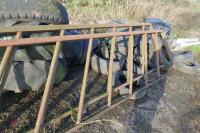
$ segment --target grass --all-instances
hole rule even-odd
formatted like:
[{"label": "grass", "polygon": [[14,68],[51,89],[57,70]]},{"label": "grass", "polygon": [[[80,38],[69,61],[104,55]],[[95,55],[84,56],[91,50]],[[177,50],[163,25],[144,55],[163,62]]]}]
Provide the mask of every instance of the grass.
[{"label": "grass", "polygon": [[200,2],[198,3],[191,3],[189,9],[191,10],[189,11],[196,12],[200,12]]},{"label": "grass", "polygon": [[199,45],[195,45],[187,48],[187,50],[189,50],[195,53],[200,53],[200,43]]},{"label": "grass", "polygon": [[142,22],[143,18],[148,17],[157,17],[165,20],[172,24],[173,28],[174,36],[175,38],[188,36],[192,34],[195,36],[199,36],[200,30],[200,22],[197,20],[200,16],[200,2],[195,2],[191,0],[66,0],[65,5],[69,13],[71,23],[75,24],[86,23],[98,23],[103,20],[115,20],[117,19],[126,20],[130,22],[136,22],[134,23]]}]

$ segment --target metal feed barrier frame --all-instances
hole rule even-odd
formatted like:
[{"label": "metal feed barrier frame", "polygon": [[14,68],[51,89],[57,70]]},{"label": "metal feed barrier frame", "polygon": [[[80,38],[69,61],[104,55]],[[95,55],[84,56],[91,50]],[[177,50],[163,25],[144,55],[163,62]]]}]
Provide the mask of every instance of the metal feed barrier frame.
[{"label": "metal feed barrier frame", "polygon": [[[42,126],[45,115],[50,91],[53,86],[54,79],[61,47],[63,41],[78,40],[89,39],[89,43],[87,53],[83,78],[82,82],[82,86],[80,92],[79,106],[74,109],[74,110],[78,111],[76,127],[71,129],[70,132],[76,129],[81,127],[82,114],[84,105],[84,101],[88,75],[89,65],[91,54],[93,39],[100,38],[112,38],[111,48],[110,53],[111,53],[109,61],[109,70],[107,86],[107,93],[97,97],[87,103],[87,106],[92,104],[98,101],[103,98],[107,97],[107,104],[108,108],[103,111],[98,114],[100,114],[111,109],[116,106],[128,99],[133,93],[132,86],[133,82],[138,80],[144,76],[145,82],[146,87],[147,87],[160,79],[160,71],[162,59],[160,57],[158,41],[158,35],[161,31],[152,29],[152,25],[148,23],[143,23],[135,25],[131,24],[103,24],[99,25],[95,24],[89,25],[57,25],[35,26],[22,26],[4,27],[0,27],[0,34],[16,34],[15,39],[7,40],[0,40],[0,47],[6,47],[4,55],[1,62],[0,69],[0,91],[4,86],[3,82],[6,78],[8,74],[17,46],[28,46],[38,44],[44,45],[50,43],[56,43],[50,68],[40,108],[35,128],[33,133],[39,133]],[[128,47],[128,55],[127,78],[127,82],[113,89],[112,85],[112,70],[116,39],[119,36],[129,36]],[[157,80],[149,84],[148,77],[148,73],[147,62],[147,34],[152,34],[154,44],[155,60],[156,60],[158,80]],[[134,78],[133,71],[133,51],[134,41],[133,39],[135,35],[142,35],[142,71],[142,75]],[[47,31],[60,31],[60,36],[41,37],[33,38],[21,38],[21,35],[26,32],[44,32]],[[114,89],[115,92],[128,85],[129,87],[129,95],[122,100],[116,103],[112,104],[112,96]],[[85,29],[91,30],[89,34],[71,35],[64,35],[65,30],[82,30]],[[104,29],[107,28],[112,28],[112,32],[108,33],[95,33],[95,29]],[[54,119],[58,120],[66,117],[72,115],[72,111],[70,111],[63,114],[59,117]],[[117,32],[117,28],[129,28],[129,31],[123,32]],[[133,31],[133,27],[139,27],[142,29],[139,31]]]}]

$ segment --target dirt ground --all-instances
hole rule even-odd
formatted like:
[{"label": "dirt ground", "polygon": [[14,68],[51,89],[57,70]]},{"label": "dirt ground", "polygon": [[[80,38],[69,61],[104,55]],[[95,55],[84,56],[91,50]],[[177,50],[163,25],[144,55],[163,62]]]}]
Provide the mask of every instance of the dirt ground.
[{"label": "dirt ground", "polygon": [[107,133],[111,132],[114,133],[122,132],[133,133],[135,132],[140,133],[148,133],[152,132],[159,133],[188,133],[196,133],[200,132],[200,92],[199,88],[200,85],[199,78],[193,76],[189,76],[179,72],[175,72],[172,69],[167,75],[165,79],[149,88],[146,96],[141,99],[134,101],[127,101],[101,117],[98,119],[102,119],[102,122],[95,123],[88,125],[84,127],[77,132],[82,133],[89,132],[100,133],[98,132]]},{"label": "dirt ground", "polygon": [[[147,133],[151,132],[156,133],[196,133],[200,132],[200,77],[190,75],[182,73],[174,69],[166,71],[166,77],[161,81],[148,88],[147,94],[142,98],[135,101],[128,100],[119,106],[97,118],[98,120],[84,126],[76,132],[81,133],[124,133],[122,132],[133,133],[135,132],[140,133]],[[36,92],[25,92],[21,94],[15,94],[11,92],[3,94],[2,98],[0,98],[0,131],[3,133],[19,132],[19,133],[28,131],[34,127],[42,96],[43,90]],[[69,110],[74,108],[78,103],[79,90],[81,85],[83,67],[81,66],[70,70],[65,82],[54,88],[51,93],[47,114],[45,121],[45,123]],[[90,71],[86,100],[88,100],[95,96],[106,92],[106,77],[96,74],[92,71]],[[73,126],[73,121],[69,118],[67,118],[53,125],[47,125],[42,132],[64,132],[68,129]],[[106,104],[103,99],[100,103],[87,108],[84,114],[86,115],[95,110],[94,108],[100,109]],[[196,59],[200,63],[199,59],[200,55],[198,55]]]}]

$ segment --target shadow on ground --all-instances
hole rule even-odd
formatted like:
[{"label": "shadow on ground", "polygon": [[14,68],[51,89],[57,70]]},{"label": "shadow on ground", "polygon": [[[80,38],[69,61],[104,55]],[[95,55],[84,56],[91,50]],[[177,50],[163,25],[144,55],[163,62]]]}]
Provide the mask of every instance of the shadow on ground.
[{"label": "shadow on ground", "polygon": [[[129,100],[118,106],[109,112],[96,119],[103,120],[100,122],[95,122],[86,125],[76,132],[81,133],[89,132],[92,133],[99,133],[103,132],[108,133],[119,133],[123,132],[132,133],[158,133],[162,132],[183,133],[193,133],[200,132],[200,81],[199,83],[200,78],[191,75],[187,75],[173,69],[168,71],[164,71],[165,78],[157,83],[148,88],[147,94],[143,98],[133,101]],[[4,94],[0,101],[0,126],[1,132],[26,132],[34,127],[43,92],[43,90],[36,92],[25,92],[21,94],[8,93]],[[80,91],[83,67],[72,70],[70,71],[76,74],[68,75],[68,82],[65,82],[54,88],[51,93],[47,114],[47,118],[45,119],[45,123],[69,110],[70,107],[75,107],[78,103],[78,98]],[[86,100],[90,99],[93,96],[105,92],[106,78],[96,74],[92,71],[90,71],[87,93],[91,95],[86,95]],[[65,132],[69,128],[69,124],[73,124],[70,118],[45,128],[44,132]],[[98,104],[98,108],[103,106],[103,104]]]},{"label": "shadow on ground", "polygon": [[167,73],[166,78],[162,81],[150,87],[146,96],[145,97],[134,102],[129,113],[128,121],[128,125],[125,131],[129,133],[152,133],[150,132],[157,133],[167,132],[174,133],[172,132],[183,133],[193,133],[200,132],[200,109],[199,111],[200,106],[199,102],[200,98],[199,82],[199,78],[191,75],[189,76],[185,74],[179,72],[175,70],[172,70]]}]

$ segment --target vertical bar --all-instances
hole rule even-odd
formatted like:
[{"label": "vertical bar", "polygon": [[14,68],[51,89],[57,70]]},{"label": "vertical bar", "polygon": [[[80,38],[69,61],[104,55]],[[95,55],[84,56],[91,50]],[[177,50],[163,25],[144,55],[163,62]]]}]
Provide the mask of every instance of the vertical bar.
[{"label": "vertical bar", "polygon": [[153,27],[151,23],[149,26],[150,31],[151,30],[153,30]]},{"label": "vertical bar", "polygon": [[160,75],[160,68],[159,63],[160,65],[159,60],[159,52],[158,39],[158,35],[159,34],[155,33],[151,36],[153,36],[154,47],[155,55],[155,59],[156,57],[155,62],[157,66],[157,72],[159,78]]},{"label": "vertical bar", "polygon": [[[129,35],[128,48],[128,56],[127,69],[127,82],[129,82],[130,66],[130,53],[131,55],[130,51],[131,53],[130,41],[130,37]],[[132,30],[132,27],[129,27],[129,32],[133,31]]]},{"label": "vertical bar", "polygon": [[145,60],[145,57],[144,52],[145,54],[144,50],[145,48],[145,44],[144,40],[145,42],[144,38],[145,40],[144,35],[142,35],[142,43],[141,54],[142,58],[141,56],[142,60],[141,62],[142,68],[142,75],[144,75],[145,71],[145,62],[144,64]]},{"label": "vertical bar", "polygon": [[[46,110],[48,102],[47,102],[48,100],[50,91],[53,85],[54,80],[57,67],[59,55],[61,48],[62,45],[61,42],[56,42],[55,48],[51,64],[50,68],[49,73],[45,87],[45,88],[41,104],[39,112],[37,119],[35,128],[34,133],[39,133],[41,126],[43,123],[44,117]],[[65,31],[66,30],[61,30],[60,35],[61,36],[63,36]]]},{"label": "vertical bar", "polygon": [[147,52],[147,34],[143,34],[142,37],[143,49],[143,53],[141,54],[144,54],[143,60],[144,62],[144,69],[143,67],[144,71],[143,69],[144,74],[145,84],[148,85],[148,59],[147,55],[148,57]]},{"label": "vertical bar", "polygon": [[[13,52],[15,47],[13,46],[7,46],[2,60],[1,62],[0,69],[0,79],[2,79],[4,73],[6,68],[7,68],[7,66],[10,60],[12,63],[12,60],[10,59],[12,55],[13,54],[15,54]],[[16,37],[15,35],[15,39],[19,39],[21,35],[21,32],[17,32]]]},{"label": "vertical bar", "polygon": [[[78,113],[77,120],[77,124],[80,124],[82,115],[84,101],[86,88],[88,73],[89,69],[89,65],[91,53],[92,48],[93,38],[91,38],[89,39],[89,43],[88,47],[86,60],[84,72],[82,84],[79,103]],[[91,34],[95,33],[94,32],[94,28],[91,29]]]},{"label": "vertical bar", "polygon": [[[115,50],[116,36],[113,36],[112,39],[111,47],[111,51],[109,65],[108,81],[107,87],[108,99],[108,106],[111,106],[112,98],[112,77],[113,71],[112,70],[113,62],[114,52]],[[113,32],[116,32],[116,27],[113,27]]]},{"label": "vertical bar", "polygon": [[134,38],[133,33],[131,36],[130,34],[129,40],[130,54],[130,58],[128,62],[130,62],[130,70],[129,68],[130,72],[129,77],[130,75],[129,80],[129,94],[130,96],[133,92],[133,88],[132,90],[133,84],[133,52]]},{"label": "vertical bar", "polygon": [[142,31],[146,30],[145,29],[145,26],[143,24],[142,26]]},{"label": "vertical bar", "polygon": [[[13,59],[15,55],[15,51],[17,50],[17,46],[13,47],[15,46],[10,46],[6,47],[6,50],[3,57],[0,68],[0,97],[3,91],[3,88],[6,82],[8,74],[9,74],[10,68],[12,64]],[[17,32],[16,37],[15,35],[15,39],[19,39],[20,38],[22,33],[21,32]]]}]

